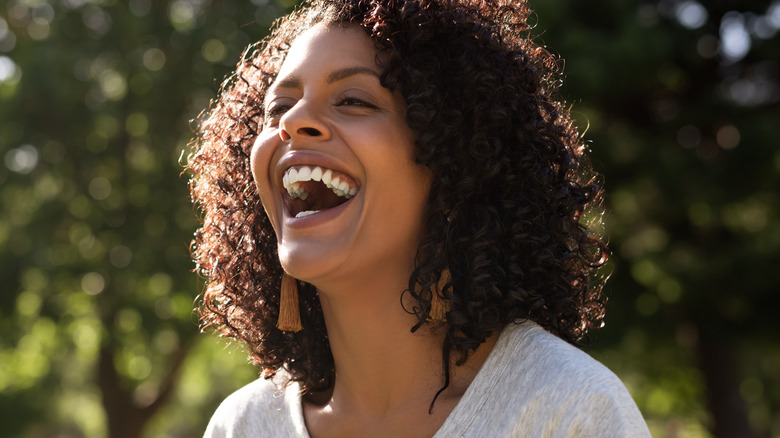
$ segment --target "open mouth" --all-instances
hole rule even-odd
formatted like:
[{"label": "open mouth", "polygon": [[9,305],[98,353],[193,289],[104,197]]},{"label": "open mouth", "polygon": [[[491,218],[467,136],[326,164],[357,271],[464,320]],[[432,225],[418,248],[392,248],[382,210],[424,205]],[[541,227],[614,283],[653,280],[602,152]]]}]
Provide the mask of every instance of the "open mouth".
[{"label": "open mouth", "polygon": [[359,192],[360,188],[356,181],[349,176],[323,167],[302,165],[291,167],[285,171],[282,182],[284,189],[282,193],[285,203],[285,207],[289,216],[299,218],[314,214],[325,210],[334,208],[347,202]]}]

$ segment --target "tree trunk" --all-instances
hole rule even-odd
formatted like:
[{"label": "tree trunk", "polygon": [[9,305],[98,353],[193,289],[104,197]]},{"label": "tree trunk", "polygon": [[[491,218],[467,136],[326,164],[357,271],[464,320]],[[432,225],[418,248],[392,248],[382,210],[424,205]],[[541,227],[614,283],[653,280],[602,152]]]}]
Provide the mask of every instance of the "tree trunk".
[{"label": "tree trunk", "polygon": [[146,406],[138,406],[133,402],[132,392],[123,387],[120,377],[116,370],[114,363],[114,352],[111,346],[105,346],[100,349],[97,380],[102,393],[102,399],[107,418],[108,436],[112,438],[140,438],[146,424],[160,408],[167,402],[175,387],[178,371],[187,355],[189,349],[181,346],[174,354],[168,374],[161,384],[159,394],[153,402]]},{"label": "tree trunk", "polygon": [[704,329],[700,329],[698,348],[699,367],[705,380],[708,392],[707,396],[709,407],[713,420],[711,431],[715,438],[753,438],[757,436],[753,431],[749,423],[745,401],[740,392],[740,374],[737,368],[733,353],[721,339]]}]

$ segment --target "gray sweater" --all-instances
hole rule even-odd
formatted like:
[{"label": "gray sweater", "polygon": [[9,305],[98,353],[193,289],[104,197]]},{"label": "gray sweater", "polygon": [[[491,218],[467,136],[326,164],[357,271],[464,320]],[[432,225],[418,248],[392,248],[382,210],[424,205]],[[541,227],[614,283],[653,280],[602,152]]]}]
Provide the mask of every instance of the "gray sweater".
[{"label": "gray sweater", "polygon": [[[433,438],[466,437],[473,438],[532,437],[651,437],[648,429],[639,411],[623,384],[612,372],[585,353],[547,332],[533,322],[511,324],[505,328],[491,353],[459,402]],[[294,384],[280,390],[271,382],[260,379],[249,384],[228,397],[216,411],[205,433],[206,438],[302,437],[309,438],[304,422],[298,385]]]}]

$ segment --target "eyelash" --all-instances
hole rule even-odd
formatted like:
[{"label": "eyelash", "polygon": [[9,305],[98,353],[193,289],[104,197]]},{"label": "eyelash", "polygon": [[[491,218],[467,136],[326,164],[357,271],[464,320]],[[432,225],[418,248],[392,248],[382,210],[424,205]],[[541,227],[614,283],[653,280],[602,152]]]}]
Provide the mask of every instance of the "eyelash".
[{"label": "eyelash", "polygon": [[337,101],[337,106],[357,106],[369,108],[376,108],[376,106],[361,99],[354,97],[350,96],[346,96]]},{"label": "eyelash", "polygon": [[[350,96],[345,96],[336,102],[336,106],[351,106],[362,107],[370,109],[377,109],[376,105],[370,103],[358,98]],[[282,115],[292,107],[289,105],[282,104],[273,105],[264,111],[264,118],[267,124],[268,122]]]},{"label": "eyelash", "polygon": [[273,118],[281,115],[291,108],[287,105],[279,105],[274,105],[270,108],[266,109],[264,112],[264,117],[267,119]]}]

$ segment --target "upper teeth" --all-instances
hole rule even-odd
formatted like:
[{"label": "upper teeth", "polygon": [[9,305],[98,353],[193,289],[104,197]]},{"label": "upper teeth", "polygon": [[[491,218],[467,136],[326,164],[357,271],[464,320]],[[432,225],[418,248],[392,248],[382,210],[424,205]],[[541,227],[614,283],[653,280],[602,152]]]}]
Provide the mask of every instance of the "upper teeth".
[{"label": "upper teeth", "polygon": [[289,168],[285,173],[283,177],[283,186],[291,197],[304,200],[308,197],[308,193],[306,193],[300,183],[313,180],[320,181],[337,195],[349,199],[357,194],[359,188],[355,187],[351,187],[346,177],[340,176],[329,169],[324,169],[319,166],[310,167],[306,166],[296,168]]}]

